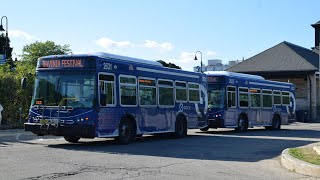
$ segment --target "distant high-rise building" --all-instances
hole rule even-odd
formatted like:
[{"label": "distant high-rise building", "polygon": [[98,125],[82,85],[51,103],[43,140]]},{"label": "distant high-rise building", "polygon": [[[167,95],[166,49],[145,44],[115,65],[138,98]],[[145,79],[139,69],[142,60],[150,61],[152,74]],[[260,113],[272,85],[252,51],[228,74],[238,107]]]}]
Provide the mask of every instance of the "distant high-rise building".
[{"label": "distant high-rise building", "polygon": [[[223,65],[222,60],[218,59],[210,59],[212,60],[208,60],[208,65],[204,65],[203,63],[202,70],[203,72],[208,71],[222,71],[240,62],[239,60],[229,61],[229,63],[228,64],[224,64]],[[200,66],[196,66],[195,68],[194,66],[194,72],[200,72]]]}]

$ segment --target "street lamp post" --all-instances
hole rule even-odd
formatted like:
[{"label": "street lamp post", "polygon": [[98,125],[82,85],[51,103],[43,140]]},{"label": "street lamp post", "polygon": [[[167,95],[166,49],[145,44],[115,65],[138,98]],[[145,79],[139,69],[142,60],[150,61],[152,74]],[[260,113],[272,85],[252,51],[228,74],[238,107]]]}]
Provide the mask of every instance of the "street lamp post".
[{"label": "street lamp post", "polygon": [[195,57],[194,60],[198,60],[197,56],[196,55],[198,52],[200,53],[201,57],[201,59],[199,60],[201,60],[200,64],[201,62],[200,67],[200,72],[203,72],[202,67],[202,52],[200,51],[198,51],[195,53]]},{"label": "street lamp post", "polygon": [[[0,31],[6,31],[6,36],[5,47],[5,51],[4,49],[5,53],[5,61],[7,58],[7,50],[8,36],[8,18],[6,16],[2,16],[1,20]],[[6,30],[3,28],[2,21],[4,17],[6,20]]]}]

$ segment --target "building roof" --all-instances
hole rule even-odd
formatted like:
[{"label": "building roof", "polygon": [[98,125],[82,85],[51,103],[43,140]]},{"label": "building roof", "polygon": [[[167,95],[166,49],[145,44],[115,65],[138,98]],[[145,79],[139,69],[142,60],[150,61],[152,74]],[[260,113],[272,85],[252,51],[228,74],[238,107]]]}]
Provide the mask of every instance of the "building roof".
[{"label": "building roof", "polygon": [[311,50],[285,41],[275,46],[268,49],[242,62],[227,69],[227,71],[249,73],[256,73],[277,72],[313,72],[318,71],[319,63],[319,55]]}]

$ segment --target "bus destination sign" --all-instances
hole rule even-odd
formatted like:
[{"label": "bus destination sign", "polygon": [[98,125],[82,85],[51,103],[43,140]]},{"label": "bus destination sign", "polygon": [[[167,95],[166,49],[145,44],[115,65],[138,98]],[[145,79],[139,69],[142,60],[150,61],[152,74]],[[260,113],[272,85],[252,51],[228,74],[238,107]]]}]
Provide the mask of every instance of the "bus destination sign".
[{"label": "bus destination sign", "polygon": [[216,76],[208,76],[207,79],[208,83],[222,83],[224,79],[224,77]]},{"label": "bus destination sign", "polygon": [[90,59],[42,59],[38,61],[38,63],[37,67],[40,68],[85,68],[83,67],[89,68],[93,68],[94,66],[94,61],[91,61],[91,63],[90,63]]}]

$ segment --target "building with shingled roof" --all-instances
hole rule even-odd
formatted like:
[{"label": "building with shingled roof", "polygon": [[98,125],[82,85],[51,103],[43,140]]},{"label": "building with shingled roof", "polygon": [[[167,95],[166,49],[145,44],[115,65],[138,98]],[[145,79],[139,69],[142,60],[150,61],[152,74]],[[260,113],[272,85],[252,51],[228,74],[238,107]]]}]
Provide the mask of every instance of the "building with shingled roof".
[{"label": "building with shingled roof", "polygon": [[296,90],[297,118],[304,121],[315,121],[320,120],[320,106],[319,65],[320,58],[319,55],[320,31],[320,20],[316,23],[311,25],[315,30],[315,47],[310,49],[299,46],[286,41],[280,43],[252,57],[247,59],[242,62],[231,67],[226,70],[227,71],[258,75],[262,76],[269,80],[288,82],[295,84]]}]

